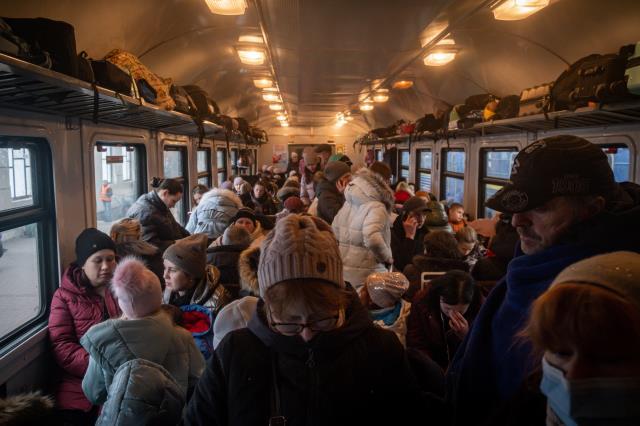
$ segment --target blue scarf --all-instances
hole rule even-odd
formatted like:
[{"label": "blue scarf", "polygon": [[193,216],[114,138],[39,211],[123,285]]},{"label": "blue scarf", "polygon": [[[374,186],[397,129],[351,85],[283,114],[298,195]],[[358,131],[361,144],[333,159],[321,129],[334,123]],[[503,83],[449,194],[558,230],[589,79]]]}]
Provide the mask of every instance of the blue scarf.
[{"label": "blue scarf", "polygon": [[395,307],[387,308],[376,310],[370,310],[369,313],[372,321],[377,321],[382,320],[385,326],[392,326],[397,320],[400,314],[401,308],[401,302],[397,302]]},{"label": "blue scarf", "polygon": [[482,413],[488,414],[496,407],[514,395],[526,378],[541,361],[533,357],[531,345],[516,336],[525,325],[533,301],[547,289],[555,277],[566,267],[580,260],[596,254],[596,250],[582,246],[570,245],[555,246],[533,255],[524,255],[518,246],[515,258],[509,263],[507,273],[488,297],[475,320],[470,331],[457,352],[447,375],[447,384],[454,393],[449,396],[454,399],[454,409],[461,418],[472,413],[476,422],[482,420]]}]

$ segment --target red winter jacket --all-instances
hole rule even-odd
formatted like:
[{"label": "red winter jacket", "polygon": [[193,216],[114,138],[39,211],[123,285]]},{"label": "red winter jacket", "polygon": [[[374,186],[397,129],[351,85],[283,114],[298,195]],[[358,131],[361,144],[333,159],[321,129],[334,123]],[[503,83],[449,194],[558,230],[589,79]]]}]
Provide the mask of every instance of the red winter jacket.
[{"label": "red winter jacket", "polygon": [[52,301],[49,322],[49,336],[56,362],[63,369],[56,391],[56,398],[57,406],[62,409],[88,411],[93,407],[83,393],[81,384],[89,363],[89,355],[79,343],[81,337],[94,325],[99,323],[108,318],[118,317],[121,313],[116,301],[110,291],[106,290],[104,299],[92,290],[87,280],[83,276],[81,268],[73,262],[65,271],[62,277],[61,285],[54,294]]}]

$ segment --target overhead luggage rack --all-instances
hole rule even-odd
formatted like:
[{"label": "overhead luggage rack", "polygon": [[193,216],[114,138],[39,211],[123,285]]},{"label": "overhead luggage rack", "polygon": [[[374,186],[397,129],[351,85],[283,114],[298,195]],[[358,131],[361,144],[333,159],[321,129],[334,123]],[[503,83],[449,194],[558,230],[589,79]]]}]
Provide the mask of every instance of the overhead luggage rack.
[{"label": "overhead luggage rack", "polygon": [[[631,102],[615,103],[598,106],[580,108],[574,111],[561,111],[515,118],[479,123],[468,129],[458,129],[450,130],[445,133],[437,133],[425,132],[422,136],[412,139],[412,142],[419,141],[460,137],[472,137],[496,135],[513,133],[546,131],[560,129],[572,129],[594,127],[601,127],[624,124],[640,123],[640,100]],[[389,144],[396,144],[409,141],[409,137],[404,135],[387,138],[365,140],[360,143],[364,145]]]},{"label": "overhead luggage rack", "polygon": [[[97,86],[97,110],[96,106],[96,92],[90,83],[28,63],[4,54],[0,54],[0,107],[92,120],[96,118],[100,122],[131,127],[163,131],[193,136],[197,136],[201,132],[191,116],[174,111],[167,111],[144,101]],[[205,136],[222,139],[225,137],[225,129],[217,124],[204,121],[203,126]]]}]

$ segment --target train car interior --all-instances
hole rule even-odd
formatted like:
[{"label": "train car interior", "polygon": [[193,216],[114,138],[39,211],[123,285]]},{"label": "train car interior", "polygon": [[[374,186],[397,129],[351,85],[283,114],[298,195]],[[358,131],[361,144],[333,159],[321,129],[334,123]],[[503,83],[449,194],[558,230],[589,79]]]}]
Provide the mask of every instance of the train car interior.
[{"label": "train car interior", "polygon": [[[353,172],[378,160],[387,163],[392,171],[391,185],[403,180],[447,205],[462,203],[469,220],[492,219],[496,213],[484,203],[508,183],[516,155],[534,141],[557,135],[573,134],[594,143],[605,153],[617,182],[640,182],[640,5],[637,0],[402,0],[235,0],[93,0],[89,1],[7,0],[0,2],[0,308],[0,398],[37,390],[50,394],[58,375],[47,332],[51,301],[67,265],[76,259],[76,236],[91,226],[108,234],[112,225],[124,217],[137,199],[150,190],[154,178],[175,178],[186,189],[171,211],[176,221],[185,227],[195,206],[190,190],[198,183],[215,189],[238,176],[253,184],[264,170],[284,174],[294,151],[302,158],[306,148],[328,144],[332,153],[349,156]],[[587,93],[563,88],[562,74],[574,70],[576,62],[592,54],[609,55],[619,62],[619,77],[602,77],[604,83]],[[579,76],[603,72],[594,58],[593,66]]]}]

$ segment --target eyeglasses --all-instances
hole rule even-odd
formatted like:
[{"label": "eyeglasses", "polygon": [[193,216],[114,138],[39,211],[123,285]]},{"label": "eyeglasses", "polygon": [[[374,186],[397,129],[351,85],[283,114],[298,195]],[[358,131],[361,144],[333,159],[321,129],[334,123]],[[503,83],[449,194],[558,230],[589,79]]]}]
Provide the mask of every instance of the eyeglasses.
[{"label": "eyeglasses", "polygon": [[[305,328],[309,328],[312,331],[320,332],[325,331],[329,331],[335,328],[339,318],[339,315],[333,316],[305,323],[292,323],[270,322],[270,325],[279,333],[285,335],[299,335]],[[269,309],[269,317],[272,318],[271,313]]]}]

